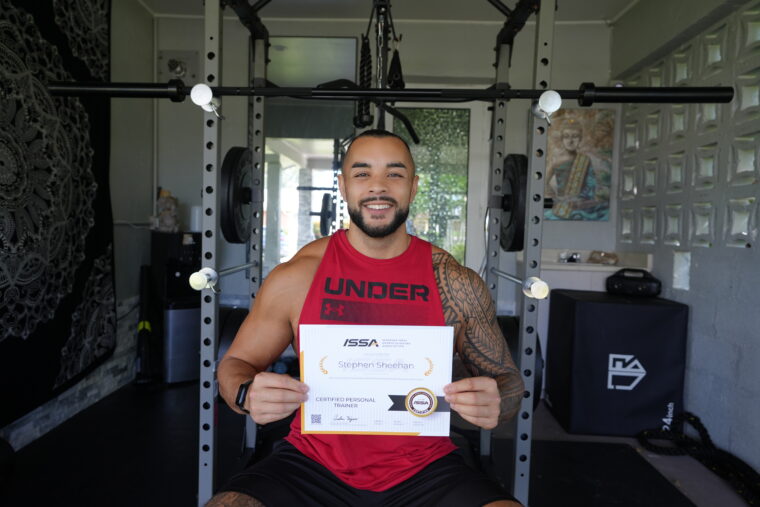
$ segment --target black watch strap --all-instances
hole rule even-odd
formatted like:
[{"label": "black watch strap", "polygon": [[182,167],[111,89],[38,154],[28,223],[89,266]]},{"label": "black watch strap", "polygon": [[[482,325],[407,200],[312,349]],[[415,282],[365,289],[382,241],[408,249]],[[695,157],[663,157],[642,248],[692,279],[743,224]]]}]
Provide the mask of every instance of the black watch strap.
[{"label": "black watch strap", "polygon": [[253,381],[252,379],[245,382],[240,385],[237,393],[235,401],[235,405],[241,410],[246,413],[250,413],[245,407],[245,403],[249,387]]}]

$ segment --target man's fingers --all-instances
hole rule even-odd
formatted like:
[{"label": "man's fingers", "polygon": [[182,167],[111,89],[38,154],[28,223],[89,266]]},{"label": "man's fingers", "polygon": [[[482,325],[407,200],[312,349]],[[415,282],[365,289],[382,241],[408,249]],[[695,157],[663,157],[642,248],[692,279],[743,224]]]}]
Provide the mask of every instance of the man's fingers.
[{"label": "man's fingers", "polygon": [[445,395],[445,400],[451,404],[460,404],[484,406],[489,406],[500,403],[500,399],[496,393],[472,392],[462,392],[458,393]]},{"label": "man's fingers", "polygon": [[492,378],[488,377],[468,377],[449,384],[444,387],[444,392],[447,394],[452,394],[461,392],[480,391],[497,391],[496,381]]},{"label": "man's fingers", "polygon": [[283,389],[289,389],[294,391],[307,392],[308,390],[308,386],[286,374],[281,374],[270,372],[261,372],[254,377],[253,388],[264,387],[271,387]]},{"label": "man's fingers", "polygon": [[254,390],[250,392],[250,398],[253,403],[300,403],[305,401],[309,398],[304,392],[289,390],[291,389],[273,388],[263,388]]},{"label": "man's fingers", "polygon": [[460,404],[450,404],[451,409],[455,411],[465,418],[467,416],[475,418],[481,418],[498,417],[498,406],[495,411],[493,406],[466,405]]},{"label": "man's fingers", "polygon": [[261,424],[265,424],[283,419],[291,414],[299,407],[300,403],[262,403],[251,412],[251,416],[256,423]]}]

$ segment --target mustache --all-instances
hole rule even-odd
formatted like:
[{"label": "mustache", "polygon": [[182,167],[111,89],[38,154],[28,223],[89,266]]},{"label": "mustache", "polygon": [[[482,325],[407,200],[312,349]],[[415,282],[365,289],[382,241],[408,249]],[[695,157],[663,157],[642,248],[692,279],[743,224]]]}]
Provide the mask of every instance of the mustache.
[{"label": "mustache", "polygon": [[381,196],[379,197],[372,197],[364,199],[359,202],[359,205],[362,206],[369,203],[378,202],[386,202],[390,203],[394,205],[398,205],[398,202],[392,197]]}]

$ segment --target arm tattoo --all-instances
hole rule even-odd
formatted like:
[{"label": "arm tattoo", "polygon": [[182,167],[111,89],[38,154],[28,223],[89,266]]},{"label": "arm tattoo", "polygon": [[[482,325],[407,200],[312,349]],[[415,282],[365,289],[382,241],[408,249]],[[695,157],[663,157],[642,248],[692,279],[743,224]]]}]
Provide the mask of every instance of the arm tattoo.
[{"label": "arm tattoo", "polygon": [[433,263],[435,276],[442,302],[446,325],[454,326],[457,338],[463,332],[463,340],[457,339],[459,356],[472,376],[488,376],[496,379],[501,399],[501,411],[500,420],[505,421],[512,417],[517,411],[524,392],[524,387],[521,376],[512,359],[496,318],[495,305],[482,279],[473,271],[462,266],[451,256],[445,253],[440,252],[433,254]]},{"label": "arm tattoo", "polygon": [[215,496],[207,503],[205,507],[265,507],[263,503],[256,499],[244,494],[235,492],[223,492]]}]

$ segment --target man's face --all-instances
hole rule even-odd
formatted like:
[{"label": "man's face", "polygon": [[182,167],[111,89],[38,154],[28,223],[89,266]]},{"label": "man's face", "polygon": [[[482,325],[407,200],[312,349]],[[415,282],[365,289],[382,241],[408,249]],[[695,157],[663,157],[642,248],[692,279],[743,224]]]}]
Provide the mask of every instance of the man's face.
[{"label": "man's face", "polygon": [[338,177],[341,194],[346,202],[352,223],[370,237],[380,238],[390,235],[405,223],[409,211],[409,207],[416,193],[418,180],[411,155],[402,141],[392,137],[362,137],[352,143],[344,160],[342,173]]},{"label": "man's face", "polygon": [[568,151],[574,152],[578,150],[582,139],[582,131],[579,129],[570,128],[562,131],[561,137],[564,148]]}]

